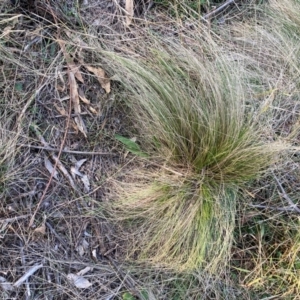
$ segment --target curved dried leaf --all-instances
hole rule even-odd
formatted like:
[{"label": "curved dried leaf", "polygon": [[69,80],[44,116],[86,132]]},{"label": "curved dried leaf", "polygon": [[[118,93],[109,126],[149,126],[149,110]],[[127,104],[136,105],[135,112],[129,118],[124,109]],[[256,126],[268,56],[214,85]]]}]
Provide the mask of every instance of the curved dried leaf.
[{"label": "curved dried leaf", "polygon": [[13,283],[8,282],[5,277],[0,276],[0,287],[5,291],[13,291],[14,289],[13,285],[11,284]]},{"label": "curved dried leaf", "polygon": [[88,160],[86,159],[82,159],[78,161],[77,161],[75,165],[76,170],[78,170],[79,172],[79,170],[83,164]]},{"label": "curved dried leaf", "polygon": [[48,173],[53,174],[53,178],[56,178],[54,179],[59,180],[58,178],[58,174],[57,170],[55,170],[51,162],[50,161],[47,157],[44,158],[44,162],[46,169],[50,172]]},{"label": "curved dried leaf", "polygon": [[111,89],[110,88],[110,79],[106,76],[105,72],[102,68],[98,67],[98,68],[86,65],[83,66],[90,72],[96,75],[96,77],[101,86],[106,92],[106,93],[110,93]]},{"label": "curved dried leaf", "polygon": [[87,288],[91,286],[93,284],[86,279],[82,276],[79,276],[71,273],[67,275],[68,280],[74,285],[78,288]]}]

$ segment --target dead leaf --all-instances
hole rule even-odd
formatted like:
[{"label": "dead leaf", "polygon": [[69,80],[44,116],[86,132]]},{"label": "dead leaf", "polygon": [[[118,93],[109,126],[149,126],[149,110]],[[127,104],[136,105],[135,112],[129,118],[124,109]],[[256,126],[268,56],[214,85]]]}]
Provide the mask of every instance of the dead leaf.
[{"label": "dead leaf", "polygon": [[[70,98],[73,104],[74,111],[78,116],[74,118],[75,121],[79,131],[83,133],[86,138],[87,136],[87,131],[84,123],[80,115],[81,111],[79,100],[78,89],[77,84],[75,78],[75,74],[77,73],[77,68],[74,63],[72,58],[67,52],[65,48],[65,43],[62,41],[58,41],[59,44],[63,53],[68,64],[68,74],[70,89]],[[76,77],[79,80],[81,80],[80,75],[77,74],[78,77]]]},{"label": "dead leaf", "polygon": [[13,284],[14,287],[18,287],[20,286],[31,276],[38,270],[43,267],[43,264],[39,264],[41,265],[37,265],[33,266],[29,269],[28,269],[26,273]]},{"label": "dead leaf", "polygon": [[98,67],[98,68],[86,65],[83,66],[90,72],[96,75],[96,77],[101,86],[106,92],[107,94],[110,93],[111,90],[110,85],[110,80],[106,75],[105,71],[102,68]]},{"label": "dead leaf", "polygon": [[[69,69],[80,82],[84,83],[84,80],[80,71],[79,70],[80,66],[76,65],[73,58],[66,50],[65,46],[65,42],[61,40],[58,40],[58,42],[60,46],[65,58],[68,65]],[[67,33],[67,31],[64,32]]]},{"label": "dead leaf", "polygon": [[74,285],[78,288],[87,288],[91,286],[92,285],[88,280],[81,276],[74,274],[71,273],[67,275],[68,280]]},{"label": "dead leaf", "polygon": [[85,163],[87,159],[82,159],[76,162],[74,167],[71,167],[71,172],[74,179],[75,179],[76,175],[79,176],[84,185],[84,192],[88,193],[90,190],[90,183],[87,175],[84,174],[79,171],[79,170],[84,163]]},{"label": "dead leaf", "polygon": [[[82,256],[86,253],[86,251],[89,247],[89,243],[84,239],[83,239],[79,246],[76,249],[81,257]],[[77,272],[77,275],[85,275],[83,274],[78,274]]]},{"label": "dead leaf", "polygon": [[50,161],[47,157],[44,158],[44,162],[46,169],[50,172],[48,173],[53,174],[53,178],[56,178],[54,179],[59,180],[58,178],[58,174],[57,170],[55,170],[51,162]]},{"label": "dead leaf", "polygon": [[98,260],[97,255],[97,251],[98,250],[94,249],[92,251],[92,257],[96,260]]},{"label": "dead leaf", "polygon": [[45,235],[46,231],[46,227],[44,223],[43,226],[42,224],[39,228],[38,226],[36,229],[35,228],[33,232],[36,234]]},{"label": "dead leaf", "polygon": [[90,105],[90,101],[86,98],[82,89],[80,88],[79,87],[78,92],[80,100],[86,104]]},{"label": "dead leaf", "polygon": [[0,287],[5,291],[13,291],[14,289],[13,285],[11,284],[13,283],[8,282],[5,277],[0,276]]},{"label": "dead leaf", "polygon": [[64,108],[60,108],[56,103],[53,103],[54,106],[59,113],[63,116],[67,116],[67,113],[65,109]]},{"label": "dead leaf", "polygon": [[79,171],[79,170],[83,164],[87,159],[82,159],[76,162],[74,167],[71,167],[71,172],[74,179],[76,176],[77,175],[81,177],[82,177],[85,175]]},{"label": "dead leaf", "polygon": [[125,9],[127,13],[126,16],[126,26],[129,26],[132,22],[132,21],[134,14],[134,1],[132,0],[126,0],[125,5]]},{"label": "dead leaf", "polygon": [[81,112],[81,107],[80,107],[78,91],[77,84],[76,82],[74,73],[70,70],[68,70],[69,81],[70,87],[70,97],[72,101],[75,114],[80,114]]},{"label": "dead leaf", "polygon": [[82,159],[78,161],[77,161],[75,165],[75,167],[78,171],[80,169],[83,164],[88,160],[86,159]]},{"label": "dead leaf", "polygon": [[97,114],[97,111],[89,104],[91,104],[89,100],[85,97],[84,93],[80,87],[78,91],[78,92],[80,100],[86,104],[88,105],[88,109],[94,114]]},{"label": "dead leaf", "polygon": [[0,38],[4,38],[5,36],[10,34],[12,30],[12,27],[10,26],[6,26],[8,27],[5,27],[3,31],[1,36],[0,37]]},{"label": "dead leaf", "polygon": [[80,117],[82,116],[78,116],[74,118],[74,120],[80,132],[83,133],[84,136],[87,137],[87,129],[84,123],[82,118]]},{"label": "dead leaf", "polygon": [[91,106],[89,106],[89,110],[94,114],[98,114],[97,110],[95,109]]},{"label": "dead leaf", "polygon": [[81,73],[79,69],[80,69],[80,66],[78,66],[72,63],[69,63],[68,65],[71,70],[74,74],[77,80],[81,82],[82,83],[84,83],[84,80]]},{"label": "dead leaf", "polygon": [[85,125],[80,115],[81,111],[81,109],[79,101],[78,89],[74,73],[70,70],[68,70],[68,74],[70,87],[70,97],[73,104],[74,112],[78,115],[74,119],[79,130],[80,131],[84,134],[85,137],[87,137],[87,130]]},{"label": "dead leaf", "polygon": [[84,187],[84,191],[85,193],[89,193],[90,189],[90,183],[87,175],[83,175],[81,178],[82,183],[83,181]]},{"label": "dead leaf", "polygon": [[76,249],[76,250],[82,258],[83,254],[84,256],[85,251],[82,245],[79,245]]},{"label": "dead leaf", "polygon": [[52,158],[57,164],[57,166],[64,175],[69,181],[71,185],[75,190],[77,189],[75,184],[71,176],[68,172],[66,168],[64,166],[60,161],[56,155],[52,154]]},{"label": "dead leaf", "polygon": [[70,168],[72,176],[75,180],[76,176],[76,175],[82,177],[84,174],[79,171],[74,167],[72,167]]}]

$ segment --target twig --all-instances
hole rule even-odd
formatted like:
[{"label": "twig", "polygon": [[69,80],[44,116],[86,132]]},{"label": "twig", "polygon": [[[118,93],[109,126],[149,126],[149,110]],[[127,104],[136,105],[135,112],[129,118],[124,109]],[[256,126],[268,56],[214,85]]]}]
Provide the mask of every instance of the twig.
[{"label": "twig", "polygon": [[117,266],[117,265],[111,256],[107,256],[108,259],[111,265],[115,271],[117,273],[119,278],[127,284],[131,289],[135,290],[136,285],[134,281],[128,274],[124,274],[120,267]]},{"label": "twig", "polygon": [[28,215],[23,215],[10,218],[2,219],[0,219],[0,223],[8,223],[16,221],[22,219],[24,219],[30,216],[30,214],[26,214]]},{"label": "twig", "polygon": [[34,190],[31,191],[26,193],[22,193],[15,197],[11,198],[11,200],[15,200],[25,197],[29,196],[30,197],[31,197],[37,194],[38,192],[35,187]]},{"label": "twig", "polygon": [[[56,155],[52,153],[49,153],[50,156],[55,163],[55,167],[52,170],[50,179],[55,178],[56,171],[56,167],[60,170],[69,181],[73,189],[76,190],[76,186],[71,176],[68,172],[67,170]],[[41,143],[47,148],[51,148],[42,135],[39,131],[37,127],[38,126],[32,125],[31,127],[32,129],[38,137]],[[60,153],[63,151],[60,149],[57,151]]]},{"label": "twig", "polygon": [[299,214],[300,213],[300,209],[298,207],[290,198],[285,191],[282,185],[279,181],[276,175],[273,172],[273,175],[281,191],[282,196],[286,199],[289,205],[290,206],[283,207],[279,207],[260,205],[249,205],[252,207],[265,209],[269,209],[286,212],[295,212]]},{"label": "twig", "polygon": [[125,15],[127,15],[128,17],[129,14],[126,9],[125,9],[122,7],[121,6],[116,0],[113,0],[115,4],[121,11],[125,13]]},{"label": "twig", "polygon": [[[26,299],[30,299],[29,298],[31,295],[30,286],[28,280],[28,276],[25,281],[26,287],[26,291],[27,291],[26,295]],[[26,263],[24,255],[24,248],[22,245],[21,250],[21,261],[23,266],[25,266]]]},{"label": "twig", "polygon": [[27,102],[22,109],[22,110],[16,122],[17,126],[17,138],[21,132],[22,123],[22,119],[24,116],[28,108],[35,99],[36,97],[39,93],[44,87],[46,85],[46,81],[45,83],[43,78],[42,81],[42,83],[38,89],[34,92],[28,100]]},{"label": "twig", "polygon": [[32,267],[18,280],[13,284],[14,287],[18,287],[24,283],[24,281],[25,281],[39,269],[43,267],[43,264],[39,264],[41,265],[36,265]]},{"label": "twig", "polygon": [[268,209],[280,211],[287,212],[296,212],[298,213],[295,209],[290,207],[291,206],[285,207],[278,207],[262,205],[255,205],[251,204],[248,206],[255,208]]},{"label": "twig", "polygon": [[[72,177],[62,163],[60,162],[59,157],[53,154],[51,156],[55,163],[55,167],[59,168],[60,170],[69,181],[71,185],[74,190],[77,190],[77,188],[74,181]],[[53,175],[52,177],[54,177],[55,171],[55,169]],[[61,153],[61,152],[62,151],[58,152]]]},{"label": "twig", "polygon": [[282,186],[275,174],[273,172],[273,175],[282,193],[282,195],[287,201],[291,208],[292,208],[299,213],[300,213],[300,209],[298,207],[289,197]]},{"label": "twig", "polygon": [[[50,118],[64,118],[69,116],[64,115],[56,115],[54,116],[50,116]],[[90,115],[90,113],[86,112],[81,112],[80,115]],[[70,115],[71,117],[75,117],[79,115],[78,114],[74,114],[76,113]]]},{"label": "twig", "polygon": [[212,18],[211,17],[225,9],[227,6],[233,3],[234,3],[235,0],[228,0],[220,6],[214,10],[208,13],[202,17],[205,20]]},{"label": "twig", "polygon": [[[60,152],[65,153],[83,155],[116,155],[116,153],[106,152],[90,152],[82,151],[64,150],[64,149]],[[60,150],[60,149],[49,147],[51,146],[38,146],[27,144],[17,144],[17,146],[22,147],[26,147],[36,149],[47,150],[45,151],[59,152]]]},{"label": "twig", "polygon": [[63,239],[59,236],[55,230],[49,222],[45,222],[46,227],[50,230],[53,235],[54,233],[54,235],[57,239],[65,248],[66,250],[68,247],[68,246]]}]

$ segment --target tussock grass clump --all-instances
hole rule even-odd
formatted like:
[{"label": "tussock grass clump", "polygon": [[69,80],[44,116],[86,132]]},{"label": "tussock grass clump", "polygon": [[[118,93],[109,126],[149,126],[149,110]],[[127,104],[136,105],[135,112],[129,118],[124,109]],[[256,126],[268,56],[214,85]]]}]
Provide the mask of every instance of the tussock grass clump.
[{"label": "tussock grass clump", "polygon": [[129,255],[139,253],[139,257],[157,264],[182,269],[192,269],[202,266],[214,272],[223,267],[229,254],[235,218],[235,209],[239,185],[255,177],[270,164],[272,155],[276,149],[264,144],[261,140],[259,125],[253,123],[251,115],[246,112],[243,91],[243,84],[239,77],[239,70],[242,66],[232,62],[214,43],[210,44],[203,39],[206,54],[202,56],[182,45],[172,44],[164,47],[156,45],[159,50],[153,51],[151,57],[146,59],[134,60],[111,55],[124,85],[132,93],[127,102],[133,113],[140,135],[143,149],[149,153],[156,166],[155,170],[140,172],[129,175],[131,184],[118,183],[119,201],[114,202],[115,208],[114,213],[117,218],[123,220],[133,235],[134,245],[129,245]]}]

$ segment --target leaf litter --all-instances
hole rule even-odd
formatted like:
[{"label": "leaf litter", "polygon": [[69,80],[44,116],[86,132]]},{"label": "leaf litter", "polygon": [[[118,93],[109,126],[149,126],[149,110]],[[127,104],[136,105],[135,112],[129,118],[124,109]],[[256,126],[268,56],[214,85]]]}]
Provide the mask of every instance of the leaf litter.
[{"label": "leaf litter", "polygon": [[[41,249],[45,250],[43,255],[47,261],[44,266],[43,271],[48,269],[48,275],[49,283],[48,290],[54,290],[57,286],[56,280],[63,284],[60,286],[61,291],[56,291],[54,297],[67,299],[71,297],[81,296],[72,291],[65,292],[62,291],[65,287],[68,291],[70,289],[63,286],[65,284],[61,280],[62,276],[61,269],[66,268],[71,270],[69,274],[70,281],[76,288],[85,289],[92,286],[92,280],[84,277],[85,273],[76,272],[89,260],[82,260],[78,263],[78,257],[69,256],[68,250],[73,248],[73,241],[80,238],[74,234],[74,230],[80,221],[79,213],[95,213],[90,207],[86,207],[82,197],[84,195],[78,192],[78,188],[74,181],[74,187],[71,181],[70,185],[74,188],[64,190],[65,185],[63,176],[60,182],[51,184],[59,187],[59,192],[55,193],[50,190],[49,197],[55,199],[53,209],[49,211],[49,218],[53,223],[53,230],[50,234],[45,232],[49,239],[50,248],[48,249],[46,245],[41,246],[34,243],[29,242],[30,252],[27,254],[31,262],[38,259],[41,255]],[[27,110],[26,118],[44,122],[47,125],[43,127],[43,136],[50,142],[46,145],[57,145],[56,138],[53,138],[45,128],[48,126],[53,130],[57,127],[61,133],[65,131],[64,125],[59,123],[51,113],[51,107],[61,107],[61,102],[57,103],[53,96],[53,89],[51,92],[51,87],[54,87],[56,93],[64,93],[67,89],[65,86],[57,85],[49,80],[47,87],[50,87],[48,95],[46,89],[42,89],[37,95],[37,105],[32,108],[32,111]],[[92,261],[100,271],[96,275],[102,278],[106,277],[107,279],[104,284],[114,293],[115,285],[119,285],[120,289],[124,290],[132,289],[132,285],[126,283],[127,273],[124,277],[120,276],[121,272],[114,271],[104,259],[99,262],[99,252],[92,233],[94,226],[89,231],[89,236],[81,245],[83,249],[77,251],[84,256],[89,250],[90,246],[92,250]],[[73,77],[73,88],[78,90],[72,94],[78,94],[79,99],[82,103],[77,104],[77,111],[81,114],[81,109],[80,105],[86,104],[88,106],[88,102],[95,103],[92,98],[88,97],[90,100],[86,98],[79,85],[83,83],[87,84],[86,73],[83,77],[80,68],[86,68],[89,72],[93,74],[107,94],[111,93],[110,79],[102,68],[94,67],[93,71],[88,69],[84,64],[77,65],[74,60],[68,64]],[[20,159],[16,160],[22,167],[24,165],[20,163],[22,159],[29,163],[26,167],[29,172],[22,174],[22,177],[14,178],[14,185],[10,183],[9,192],[4,193],[4,199],[11,199],[7,196],[12,191],[17,190],[13,196],[17,196],[24,193],[31,189],[32,181],[37,181],[42,179],[43,184],[45,179],[43,174],[36,171],[37,165],[28,162],[34,161],[36,163],[35,156],[39,157],[40,153],[29,150],[25,160],[24,156]],[[118,123],[111,121],[121,117],[110,110],[104,117],[107,124],[104,128],[112,141],[117,140],[122,144],[126,150],[135,155],[141,156],[145,155],[141,151],[140,147],[136,141],[129,138],[124,138],[127,134]],[[7,228],[9,234],[3,240],[5,258],[10,256],[14,258],[13,253],[17,253],[19,249],[18,243],[23,241],[18,238],[22,236],[21,228],[25,227],[26,222],[26,218],[19,220]],[[69,138],[69,146],[74,140],[82,138],[86,134],[86,138],[81,140],[80,147],[87,149],[84,147],[96,147],[90,144],[90,134],[101,137],[102,132],[99,133],[99,129],[103,123],[98,120],[90,118],[89,121],[93,124],[94,129],[88,123],[81,124],[82,128],[77,130],[82,132],[79,138],[77,132],[71,132]],[[117,172],[122,164],[117,160],[108,159],[101,157],[95,160],[98,165],[94,173],[101,183],[108,177]],[[25,197],[21,197],[18,201],[17,208],[12,211],[26,215],[32,212],[32,205],[35,205],[35,200],[31,202]],[[125,24],[131,28],[134,12],[133,5],[133,1],[131,0],[125,2],[127,14],[125,14]],[[97,201],[105,201],[105,193],[106,189],[98,186],[96,191],[91,192],[92,202],[97,207]],[[3,262],[4,268],[14,273],[15,278],[19,278],[23,271],[23,267],[16,266],[12,263],[10,268]],[[68,172],[67,167],[70,171],[68,153],[64,157],[60,159],[62,165],[64,165],[68,175],[63,175],[68,179],[70,176],[73,180],[73,173],[71,170],[71,176]],[[101,148],[105,140],[101,138],[96,146],[99,152],[103,150],[110,151],[115,149],[115,143],[113,142],[113,147],[109,148],[106,144]],[[37,55],[39,60],[43,62],[43,57],[38,56],[46,49],[38,49],[43,45],[39,44],[33,46],[39,50],[32,55]],[[2,283],[8,286],[7,290],[11,289],[11,280],[0,277],[0,285],[3,287]],[[60,253],[60,249],[58,237],[64,242],[66,251]],[[75,176],[79,176],[83,182],[85,174],[83,170],[81,173],[78,167]],[[66,109],[61,109],[61,111],[57,110],[64,118],[60,118],[65,120],[68,116]],[[16,239],[12,242],[9,238],[12,231],[11,227],[15,232]],[[11,212],[3,206],[7,210],[3,212],[5,219],[8,215],[13,218]],[[28,277],[24,279],[21,278],[23,283],[27,280],[32,280],[30,273],[26,272]],[[18,70],[18,76],[22,76],[22,71],[25,75],[27,70]],[[87,299],[95,296],[93,293],[83,296]],[[103,240],[105,241],[110,238],[107,234],[103,234]],[[51,72],[42,75],[51,78],[52,74],[52,69]],[[84,191],[90,190],[90,185],[89,181]],[[66,74],[60,71],[59,77],[63,78]],[[52,252],[53,250],[51,243],[55,244],[55,249],[56,253]],[[122,138],[116,138],[115,133],[119,133]],[[35,228],[44,232],[43,226]],[[41,120],[36,117],[40,114],[44,118]],[[52,217],[57,213],[61,216],[58,218]],[[118,251],[114,251],[112,255],[118,256]],[[103,18],[105,17],[98,13],[97,18]],[[96,9],[100,8],[92,5],[92,1],[88,2]],[[13,36],[14,32],[10,32],[8,36]],[[33,113],[34,109],[38,110],[37,114]],[[43,160],[40,160],[40,165],[43,166]],[[15,19],[21,17],[21,15],[13,17]],[[29,138],[23,140],[33,142]],[[83,154],[76,154],[81,158]],[[56,266],[55,258],[58,262],[58,266]],[[124,13],[122,17],[122,23],[124,20]],[[36,82],[40,79],[37,75]],[[63,171],[58,168],[58,171],[63,173]],[[101,222],[100,216],[97,222]],[[70,91],[71,89],[71,83],[69,82]],[[25,120],[20,118],[21,123]],[[58,69],[63,70],[60,65]],[[47,66],[42,71],[47,70]],[[69,221],[73,218],[74,222]],[[21,290],[22,282],[19,287]],[[53,63],[55,62],[55,58],[53,58]],[[33,274],[36,272],[33,268]],[[68,219],[71,214],[72,218]],[[124,163],[128,163],[127,159]],[[83,258],[87,259],[87,255]],[[117,274],[115,278],[113,274]],[[165,280],[169,280],[168,276]],[[91,9],[86,7],[86,10]],[[120,265],[120,270],[123,268]],[[55,156],[53,160],[55,163]],[[53,169],[50,170],[52,174]],[[109,299],[108,294],[106,298]],[[89,108],[92,113],[94,112]],[[12,204],[8,202],[10,206]],[[47,251],[49,251],[49,257]],[[55,120],[56,122],[50,121]],[[84,131],[84,126],[86,127]],[[52,162],[49,160],[53,166]],[[43,278],[45,282],[47,281]],[[33,297],[37,295],[36,293]]]},{"label": "leaf litter", "polygon": [[68,280],[76,287],[80,289],[84,289],[89,287],[93,284],[90,281],[83,277],[85,274],[93,270],[91,267],[87,267],[75,274],[71,273],[70,272],[67,276]]},{"label": "leaf litter", "polygon": [[[36,32],[34,38],[40,35],[39,42],[29,44],[17,30],[5,31],[6,36],[19,52],[12,52],[10,57],[3,63],[4,67],[0,75],[7,86],[4,90],[0,88],[0,93],[4,100],[9,100],[7,112],[12,111],[12,120],[6,116],[0,118],[1,128],[13,134],[17,131],[19,135],[19,145],[14,147],[10,157],[14,171],[5,184],[4,192],[0,183],[0,194],[3,201],[1,212],[1,269],[0,288],[5,289],[8,300],[14,296],[11,292],[16,293],[16,297],[38,297],[41,287],[46,293],[51,292],[53,298],[75,299],[81,296],[76,289],[84,289],[84,299],[111,297],[116,285],[123,289],[126,285],[112,268],[107,258],[100,259],[99,242],[94,235],[95,227],[107,222],[104,218],[97,218],[97,223],[89,225],[82,240],[78,229],[85,220],[99,208],[98,202],[105,200],[108,188],[102,184],[107,181],[107,177],[114,176],[123,164],[127,163],[116,149],[113,134],[122,130],[122,120],[125,114],[122,110],[115,110],[110,100],[111,82],[104,69],[89,61],[83,64],[76,57],[76,50],[64,46],[63,27],[60,36],[52,35],[60,25],[49,24],[49,35],[45,38],[43,28],[34,25],[41,24],[34,16],[18,15],[18,22],[22,16],[22,22],[17,26],[20,30]],[[87,277],[85,267],[91,263],[95,265],[92,279]],[[86,152],[92,158],[93,163],[83,171],[84,163],[89,163],[85,157]],[[101,235],[105,245],[111,238],[107,231]],[[14,88],[16,83],[20,84],[22,93],[17,93]],[[52,174],[53,176],[46,194],[41,198]],[[66,278],[69,273],[70,282],[76,288],[71,290]],[[93,282],[98,282],[97,290],[91,289]],[[115,249],[108,255],[115,255],[116,251],[114,246],[107,249]],[[105,109],[98,115],[98,107]],[[67,137],[64,145],[63,136],[66,132]],[[71,155],[76,158],[77,163],[71,160]],[[7,25],[0,27],[1,33]],[[65,126],[70,119],[70,127]],[[110,104],[108,109],[105,102]],[[36,186],[37,190],[31,195]],[[34,85],[42,82],[38,87]],[[28,49],[24,52],[26,45]]]}]

